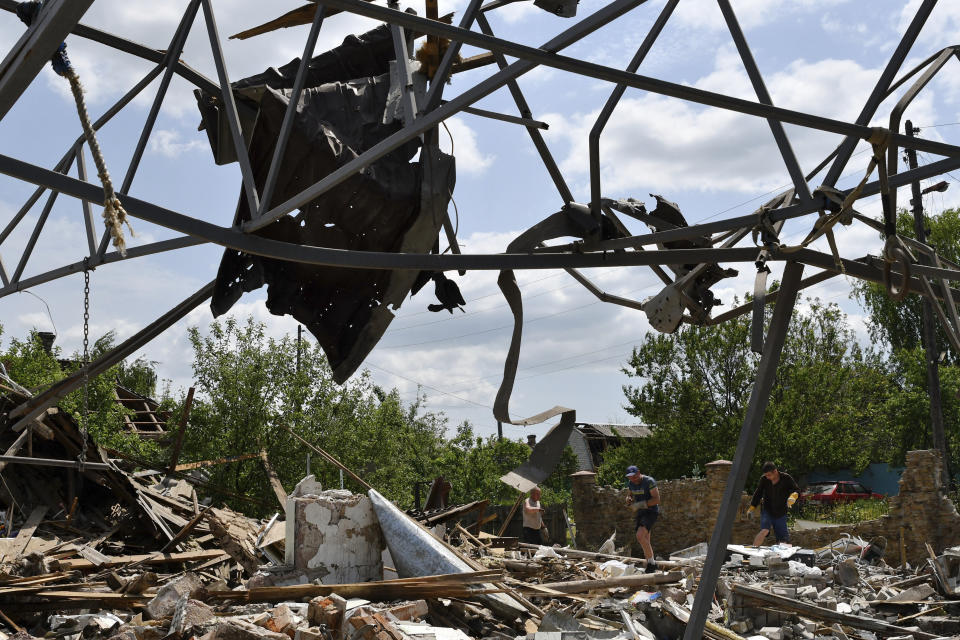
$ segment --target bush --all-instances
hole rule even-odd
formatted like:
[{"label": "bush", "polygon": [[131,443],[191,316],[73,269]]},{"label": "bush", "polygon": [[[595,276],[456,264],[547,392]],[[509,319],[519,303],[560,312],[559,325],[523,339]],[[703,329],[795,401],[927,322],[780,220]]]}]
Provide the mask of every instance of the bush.
[{"label": "bush", "polygon": [[815,501],[809,501],[800,506],[793,519],[798,520],[810,520],[827,524],[853,524],[878,518],[888,513],[889,507],[887,499],[867,499],[848,502],[822,503]]}]

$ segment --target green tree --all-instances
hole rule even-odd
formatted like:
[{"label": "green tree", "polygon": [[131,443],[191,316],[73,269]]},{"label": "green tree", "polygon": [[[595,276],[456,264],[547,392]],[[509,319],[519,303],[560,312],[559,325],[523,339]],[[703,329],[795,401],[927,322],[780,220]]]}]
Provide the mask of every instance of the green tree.
[{"label": "green tree", "polygon": [[[921,345],[922,317],[922,297],[912,294],[902,301],[895,301],[886,292],[882,284],[858,280],[853,285],[854,295],[870,316],[868,327],[871,338],[875,345],[895,351],[902,350],[913,350]],[[936,216],[925,216],[928,244],[935,248],[940,257],[955,263],[960,262],[960,209],[949,209]],[[913,214],[905,210],[900,210],[897,219],[897,230],[900,235],[916,238]],[[937,328],[937,341],[939,350],[947,353],[951,364],[960,364],[960,355],[954,352],[939,322],[935,321]]]},{"label": "green tree", "polygon": [[[118,379],[124,378],[138,393],[151,394],[156,382],[155,364],[139,358],[131,363],[122,362],[98,376],[94,376],[78,389],[68,394],[56,404],[59,408],[70,413],[79,426],[84,427],[84,405],[88,407],[86,427],[97,444],[142,458],[156,459],[159,451],[157,443],[142,440],[123,430],[124,408],[114,401],[114,386]],[[35,329],[24,339],[12,338],[8,347],[1,356],[10,378],[37,394],[82,366],[82,355],[77,352],[64,359],[61,348],[55,345],[48,353]],[[89,351],[89,360],[95,360],[115,346],[115,334],[111,331],[94,341]],[[145,384],[152,379],[153,386]]]},{"label": "green tree", "polygon": [[[599,479],[620,485],[626,464],[635,464],[654,477],[669,478],[687,475],[716,459],[733,457],[759,359],[749,348],[750,317],[743,316],[712,327],[685,326],[675,334],[649,334],[634,351],[624,372],[639,381],[637,385],[624,385],[627,411],[651,427],[652,436],[628,443],[606,455]],[[807,299],[808,310],[794,312],[757,446],[753,475],[765,459],[774,460],[794,472],[804,472],[817,467],[861,469],[871,461],[894,456],[885,408],[893,391],[882,360],[874,351],[861,349],[838,306]]]},{"label": "green tree", "polygon": [[[899,437],[899,459],[909,448],[931,448],[930,405],[924,350],[922,346],[922,296],[912,295],[901,301],[892,300],[881,284],[859,281],[854,286],[855,295],[868,314],[870,337],[876,347],[889,353],[888,364],[898,394],[889,401],[887,411],[890,421]],[[960,418],[956,411],[957,382],[960,377],[960,355],[953,349],[942,324],[935,314],[936,352],[946,355],[939,368],[944,427],[948,447],[949,467],[956,472],[960,467]],[[935,248],[940,258],[956,263],[960,260],[960,209],[948,209],[937,215],[924,217],[928,243]],[[900,209],[897,219],[897,232],[908,237],[916,237],[913,213]]]},{"label": "green tree", "polygon": [[[321,348],[310,340],[301,343],[298,370],[297,341],[286,335],[278,339],[266,337],[264,324],[248,319],[243,324],[232,318],[211,324],[207,336],[194,327],[188,333],[194,352],[193,367],[197,390],[183,453],[192,460],[207,460],[258,452],[264,448],[285,489],[290,490],[305,474],[308,449],[286,431],[287,426],[309,442],[325,450],[389,498],[406,507],[413,503],[413,481],[432,477],[434,461],[444,449],[445,417],[422,411],[419,401],[405,407],[395,389],[389,392],[372,385],[368,374],[363,374],[341,386],[336,384]],[[261,504],[253,510],[262,514],[279,508],[259,459],[209,468],[212,483],[233,493],[257,498]],[[340,471],[314,454],[310,469],[325,487],[340,487]],[[251,506],[235,500],[233,504],[250,512]],[[356,491],[358,487],[347,477],[345,485]]]}]

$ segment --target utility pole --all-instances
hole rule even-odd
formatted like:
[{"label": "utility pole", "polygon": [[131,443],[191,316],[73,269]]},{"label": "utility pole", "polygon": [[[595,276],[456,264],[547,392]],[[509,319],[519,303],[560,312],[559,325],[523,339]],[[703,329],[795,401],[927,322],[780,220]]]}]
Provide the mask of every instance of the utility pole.
[{"label": "utility pole", "polygon": [[502,441],[503,437],[503,435],[502,422],[498,420],[497,423],[498,437],[498,441]]},{"label": "utility pole", "polygon": [[[950,481],[949,460],[944,428],[940,381],[938,367],[939,353],[933,316],[932,301],[923,295],[922,300],[922,342],[925,352],[930,410],[931,431],[934,447],[941,452],[943,479],[945,486]],[[912,197],[911,201],[916,239],[923,244],[927,242],[926,225],[924,219],[921,188],[919,180],[911,182]],[[916,169],[918,165],[916,152],[912,147],[905,150],[910,169]],[[913,137],[920,129],[914,129],[911,120],[905,122],[906,136]],[[921,264],[929,265],[933,262],[925,252],[920,251],[918,258]]]}]

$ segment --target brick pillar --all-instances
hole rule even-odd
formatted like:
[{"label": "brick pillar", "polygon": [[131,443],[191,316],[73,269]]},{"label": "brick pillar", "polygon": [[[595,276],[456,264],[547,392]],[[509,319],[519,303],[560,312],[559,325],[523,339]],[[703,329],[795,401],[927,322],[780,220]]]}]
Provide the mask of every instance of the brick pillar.
[{"label": "brick pillar", "polygon": [[596,506],[596,473],[588,471],[580,471],[570,475],[572,482],[572,501],[573,517],[576,524],[576,541],[578,548],[584,548],[587,544],[588,532],[591,528],[590,515]]},{"label": "brick pillar", "polygon": [[727,460],[717,460],[707,464],[705,468],[705,472],[707,483],[707,495],[704,502],[705,514],[711,521],[715,521],[719,512],[729,475],[732,470],[732,462]]}]

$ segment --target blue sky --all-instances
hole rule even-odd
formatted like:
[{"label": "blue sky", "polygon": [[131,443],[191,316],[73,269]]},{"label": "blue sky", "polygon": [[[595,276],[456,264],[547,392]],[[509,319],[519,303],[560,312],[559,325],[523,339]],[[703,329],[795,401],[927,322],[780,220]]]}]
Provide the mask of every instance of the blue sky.
[{"label": "blue sky", "polygon": [[[677,202],[691,223],[749,213],[789,182],[765,121],[629,89],[601,139],[603,195],[612,198],[634,197],[653,205],[652,192]],[[775,105],[850,121],[856,117],[919,2],[874,0],[732,0]],[[601,303],[561,271],[519,273],[525,301],[524,343],[511,409],[518,419],[559,404],[577,409],[580,421],[629,422],[620,386],[629,382],[619,369],[649,328],[644,313]],[[421,389],[429,408],[446,412],[453,424],[469,419],[482,434],[496,431],[491,409],[513,322],[495,285],[495,273],[475,272],[456,278],[467,301],[465,314],[428,313],[429,290],[405,301],[383,339],[364,364],[378,383],[399,389],[408,402]],[[512,238],[563,204],[525,132],[517,126],[462,113],[447,122],[459,166],[455,198],[460,240],[466,253],[500,253]],[[201,131],[190,84],[175,78],[131,190],[133,195],[217,224],[230,225],[240,183],[237,164],[217,168]],[[92,276],[92,330],[95,336],[113,328],[124,339],[216,275],[221,248],[203,246],[99,268]],[[639,71],[646,75],[750,99],[756,99],[715,1],[684,0]],[[578,202],[589,201],[587,135],[612,86],[552,69],[536,69],[519,79],[535,118],[551,125],[544,135]],[[0,123],[0,152],[51,168],[80,132],[67,84],[47,68]],[[292,1],[266,3],[214,0],[231,79],[239,79],[300,56],[307,33],[306,25],[243,41],[224,40],[228,34],[262,23],[302,4]],[[0,320],[7,338],[56,325],[59,344],[69,351],[81,344],[82,278],[74,275],[33,289],[47,304],[23,292],[0,299]],[[187,1],[96,0],[83,22],[165,50]],[[150,69],[150,64],[72,36],[67,49],[86,87],[91,114],[98,116]],[[626,65],[664,4],[651,0],[564,53],[619,68]],[[85,243],[79,202],[60,197],[24,273],[25,277],[83,258]],[[957,143],[960,133],[960,77],[954,60],[906,112],[926,137]],[[99,135],[114,182],[120,184],[157,87],[157,80]],[[571,24],[522,1],[488,15],[496,35],[538,46]],[[212,316],[205,305],[147,347],[142,354],[159,362],[160,374],[182,387],[190,384],[191,353],[185,338],[186,326],[207,326]],[[941,0],[910,54],[907,69],[953,41],[960,29],[960,3]],[[609,292],[642,300],[658,292],[660,283],[647,268],[593,270],[591,276]],[[839,142],[838,136],[786,126],[802,168],[810,170]],[[859,335],[867,340],[861,309],[848,298],[850,287],[845,278],[836,278],[808,292],[844,307]],[[373,25],[369,20],[341,14],[324,21],[317,53]],[[296,331],[295,321],[267,313],[262,290],[244,296],[233,312],[264,320],[273,334]],[[216,78],[202,18],[196,22],[182,59],[211,78]],[[881,252],[879,237],[860,226],[837,232],[843,256]],[[42,207],[42,200],[0,248],[7,270],[12,271]],[[33,189],[0,175],[0,224],[5,225]],[[741,267],[741,277],[722,282],[714,291],[726,304],[752,288],[752,268]],[[5,53],[24,30],[14,15],[0,14],[0,49]],[[170,232],[134,219],[132,246],[173,236]],[[456,76],[444,95],[452,98],[493,72],[488,67]],[[931,211],[959,205],[960,187],[951,175],[952,189],[925,197]],[[478,107],[514,114],[516,109],[506,88],[477,103]],[[859,147],[840,186],[851,186],[861,177],[870,156]],[[785,231],[787,242],[806,236],[813,217],[790,222]],[[581,0],[578,18],[598,10],[602,2]],[[896,96],[883,103],[874,124],[884,125]],[[440,13],[463,11],[466,1],[440,3]],[[857,209],[878,216],[876,199],[861,201]],[[521,437],[524,428],[506,427],[506,434]]]}]

